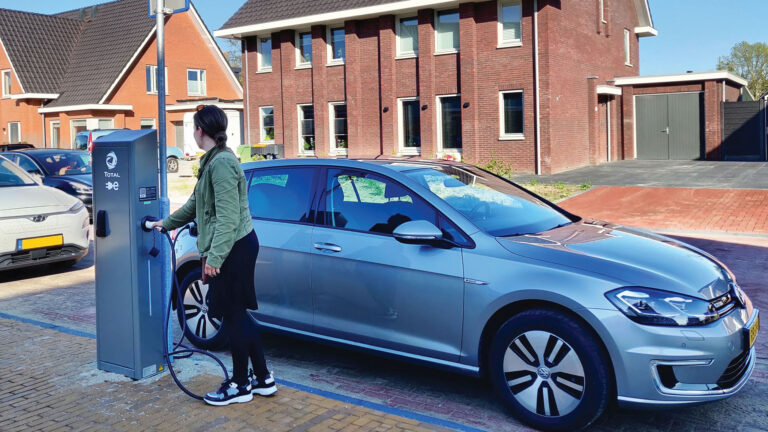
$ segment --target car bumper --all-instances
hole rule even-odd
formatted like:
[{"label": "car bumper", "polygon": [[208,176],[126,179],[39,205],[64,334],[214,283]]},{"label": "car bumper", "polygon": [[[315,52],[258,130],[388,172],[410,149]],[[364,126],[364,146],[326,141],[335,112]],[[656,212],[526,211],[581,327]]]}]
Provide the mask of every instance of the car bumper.
[{"label": "car bumper", "polygon": [[616,378],[618,400],[621,405],[655,407],[683,404],[697,404],[726,398],[738,392],[746,383],[753,372],[756,358],[755,348],[750,346],[744,331],[758,319],[759,310],[737,309],[710,325],[684,328],[639,325],[630,320],[618,311],[602,311],[602,320],[611,333],[610,339],[612,356]]},{"label": "car bumper", "polygon": [[5,254],[0,254],[0,271],[40,265],[65,261],[80,259],[88,253],[88,248],[69,244],[67,245],[39,250],[23,251]]}]

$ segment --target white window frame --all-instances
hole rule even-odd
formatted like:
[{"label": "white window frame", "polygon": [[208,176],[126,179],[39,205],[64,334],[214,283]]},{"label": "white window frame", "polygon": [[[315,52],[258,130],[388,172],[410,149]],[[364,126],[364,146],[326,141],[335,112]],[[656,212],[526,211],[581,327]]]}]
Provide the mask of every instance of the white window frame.
[{"label": "white window frame", "polygon": [[[8,122],[8,142],[9,144],[20,143],[22,142],[21,127],[21,122],[19,121],[14,121],[12,122]],[[18,141],[14,142],[12,142],[11,137],[11,125],[15,125],[13,124],[17,125],[18,131]]]},{"label": "white window frame", "polygon": [[625,61],[625,66],[632,66],[631,59],[631,35],[630,30],[625,28],[624,31],[624,39]]},{"label": "white window frame", "polygon": [[75,129],[75,123],[81,122],[85,126],[85,130],[88,130],[88,124],[87,119],[83,118],[78,118],[74,119],[70,119],[70,144],[71,148],[74,148],[75,140],[77,133]]},{"label": "white window frame", "polygon": [[346,54],[346,40],[345,43],[345,51],[344,58],[338,59],[333,58],[332,30],[336,30],[340,29],[344,31],[346,37],[346,30],[342,23],[342,25],[330,25],[326,26],[327,54],[327,66],[332,66],[341,65],[345,64]]},{"label": "white window frame", "polygon": [[398,119],[398,155],[421,155],[421,145],[417,148],[409,147],[405,147],[404,138],[404,117],[403,102],[412,101],[420,101],[420,97],[406,97],[397,99]]},{"label": "white window frame", "polygon": [[[157,65],[146,64],[144,68],[148,67],[152,69],[150,74],[151,78],[151,86],[150,84],[151,90],[146,94],[150,94],[157,95]],[[170,94],[169,92],[168,69],[166,66],[165,71],[165,87],[166,95]]]},{"label": "white window frame", "polygon": [[335,138],[336,134],[335,125],[335,111],[334,107],[341,105],[347,105],[346,101],[340,101],[338,102],[331,102],[328,104],[329,108],[329,132],[330,145],[331,153],[335,155],[347,155],[349,146],[349,133],[348,135],[349,127],[349,114],[347,111],[347,148],[340,148],[336,147],[336,143]]},{"label": "white window frame", "polygon": [[451,8],[447,9],[435,10],[434,15],[434,55],[454,54],[460,52],[460,41],[459,44],[459,48],[447,49],[442,50],[438,49],[438,21],[440,13],[451,12],[455,12],[459,17],[459,35],[460,33],[460,13],[458,8]]},{"label": "white window frame", "polygon": [[[96,121],[96,125],[97,125],[96,129],[115,129],[114,118],[97,118]],[[99,123],[102,121],[108,121],[112,123],[107,127],[105,128],[100,127]]]},{"label": "white window frame", "polygon": [[[51,141],[51,148],[59,148],[59,147],[61,143],[61,125],[60,120],[51,120],[49,124],[50,133]],[[53,132],[56,127],[58,128],[58,134],[59,142],[54,144],[53,140],[54,134]]]},{"label": "white window frame", "polygon": [[295,62],[296,64],[295,69],[303,69],[312,68],[312,64],[315,60],[314,56],[313,54],[310,62],[302,62],[300,39],[300,35],[309,33],[312,43],[310,46],[310,50],[312,50],[313,38],[311,30],[296,30],[295,33]]},{"label": "white window frame", "polygon": [[157,129],[157,122],[155,118],[141,118],[140,121],[140,129],[144,122],[150,122],[151,120],[152,126],[150,129]]},{"label": "white window frame", "polygon": [[297,132],[297,142],[300,156],[314,156],[317,149],[317,132],[316,113],[313,112],[314,129],[315,145],[315,150],[305,150],[304,148],[302,130],[302,123],[304,119],[302,107],[312,106],[314,111],[314,105],[311,103],[306,103],[304,104],[297,104],[297,115],[298,123]]},{"label": "white window frame", "polygon": [[[417,40],[416,47],[414,51],[401,51],[400,37],[401,33],[401,20],[411,19],[415,19],[417,23],[417,30],[418,28],[418,16],[408,15],[396,16],[395,28],[396,34],[396,59],[413,58],[417,58],[419,53],[418,48],[418,38]],[[418,36],[418,30],[417,33]]]},{"label": "white window frame", "polygon": [[[440,157],[446,154],[449,154],[460,157],[464,147],[457,149],[446,149],[443,147],[442,124],[443,120],[442,113],[442,99],[452,97],[459,97],[462,96],[459,93],[455,94],[436,95],[437,122],[436,124],[437,130],[437,156]],[[460,110],[461,108],[461,99],[460,101]]]},{"label": "white window frame", "polygon": [[[2,75],[2,82],[0,83],[2,86],[2,98],[9,98],[12,93],[12,80],[11,69],[1,70],[0,72]],[[8,92],[6,92],[6,84],[7,82]]]},{"label": "white window frame", "polygon": [[259,143],[265,143],[269,144],[274,143],[275,139],[269,140],[263,138],[267,135],[265,133],[264,118],[264,109],[272,108],[273,114],[273,124],[272,128],[275,129],[274,122],[274,106],[259,106]]},{"label": "white window frame", "polygon": [[[523,29],[522,16],[522,0],[497,0],[498,44],[497,48],[518,47],[523,45],[522,38]],[[503,38],[503,17],[502,10],[505,3],[515,3],[521,7],[520,34],[519,39],[506,41]]]},{"label": "white window frame", "polygon": [[[499,123],[500,127],[499,140],[523,140],[525,137],[525,96],[523,90],[508,90],[499,92]],[[504,94],[520,94],[522,98],[522,107],[523,117],[522,128],[523,132],[519,133],[509,134],[505,133],[504,99]]]},{"label": "white window frame", "polygon": [[[268,66],[264,66],[263,63],[262,39],[269,39],[270,49],[273,51],[271,47],[272,45],[272,38],[270,34],[265,36],[257,36],[256,40],[257,50],[257,73],[261,73],[272,72],[273,68],[272,65]],[[272,58],[272,62],[274,62],[274,58]]]},{"label": "white window frame", "polygon": [[[186,71],[186,76],[187,96],[207,96],[207,82],[206,84],[207,76],[206,78],[207,73],[205,69],[188,68]],[[189,71],[196,71],[198,74],[198,83],[201,83],[200,88],[201,91],[198,93],[189,93]]]}]

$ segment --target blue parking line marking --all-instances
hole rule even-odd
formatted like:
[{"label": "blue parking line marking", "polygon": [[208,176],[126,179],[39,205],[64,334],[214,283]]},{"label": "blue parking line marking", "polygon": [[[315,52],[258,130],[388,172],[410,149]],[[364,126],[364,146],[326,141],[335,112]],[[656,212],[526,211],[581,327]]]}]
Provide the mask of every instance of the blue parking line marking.
[{"label": "blue parking line marking", "polygon": [[[389,414],[402,417],[432,425],[464,432],[487,432],[486,430],[473,427],[423,414],[418,413],[381,404],[312,387],[286,380],[280,379],[276,379],[276,383],[301,391],[313,394],[335,400],[341,402],[375,410]],[[88,338],[95,340],[97,335],[94,334],[32,319],[21,317],[0,312],[0,318],[37,326],[75,336]]]}]

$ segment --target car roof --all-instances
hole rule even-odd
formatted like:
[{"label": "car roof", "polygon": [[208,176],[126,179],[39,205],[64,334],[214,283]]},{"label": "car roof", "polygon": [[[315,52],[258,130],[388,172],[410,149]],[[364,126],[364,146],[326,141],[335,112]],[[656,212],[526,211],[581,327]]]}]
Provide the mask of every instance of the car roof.
[{"label": "car roof", "polygon": [[453,167],[468,169],[477,170],[475,166],[458,162],[438,160],[406,159],[402,158],[358,159],[340,159],[305,158],[301,159],[283,159],[249,162],[242,164],[244,170],[272,167],[301,166],[337,166],[354,168],[369,169],[373,167],[378,167],[388,169],[397,172],[407,172],[426,168]]},{"label": "car roof", "polygon": [[39,156],[43,157],[50,154],[73,153],[89,153],[85,150],[66,149],[46,148],[37,148],[33,149],[20,149],[12,150],[6,153],[17,153],[30,155]]}]

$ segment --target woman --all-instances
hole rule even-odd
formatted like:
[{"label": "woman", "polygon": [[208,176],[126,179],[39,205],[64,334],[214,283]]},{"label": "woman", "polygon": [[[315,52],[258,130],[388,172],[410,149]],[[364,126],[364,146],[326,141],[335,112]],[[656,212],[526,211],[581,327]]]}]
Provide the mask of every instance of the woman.
[{"label": "woman", "polygon": [[[155,223],[155,228],[171,230],[183,226],[197,217],[198,233],[197,246],[203,261],[203,271],[210,287],[208,299],[209,315],[223,319],[228,333],[232,352],[233,376],[216,391],[204,396],[205,403],[219,406],[250,401],[254,394],[269,396],[278,391],[275,382],[267,368],[258,329],[246,309],[258,309],[254,288],[254,269],[259,247],[258,239],[253,229],[248,201],[246,179],[237,159],[226,146],[227,117],[219,107],[203,105],[194,116],[194,138],[199,148],[206,152],[201,159],[195,191],[184,206],[162,221]],[[248,373],[248,359],[254,368]]]}]

